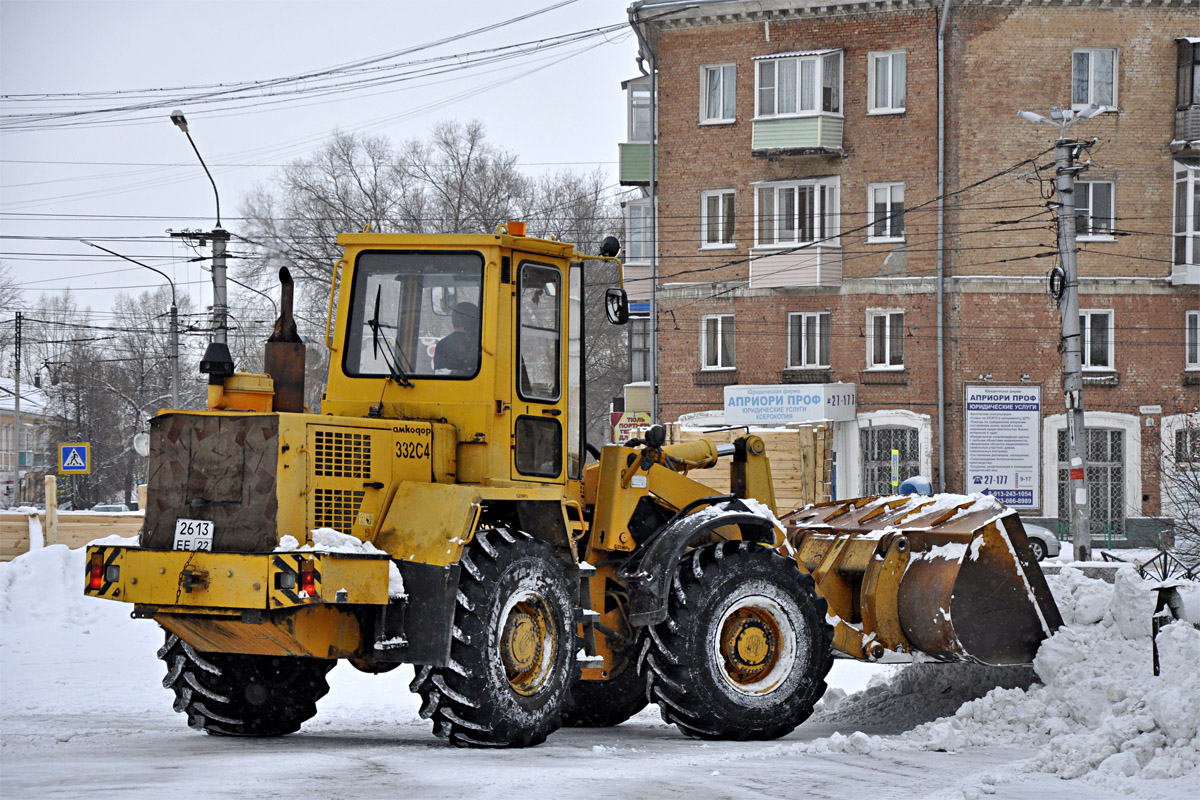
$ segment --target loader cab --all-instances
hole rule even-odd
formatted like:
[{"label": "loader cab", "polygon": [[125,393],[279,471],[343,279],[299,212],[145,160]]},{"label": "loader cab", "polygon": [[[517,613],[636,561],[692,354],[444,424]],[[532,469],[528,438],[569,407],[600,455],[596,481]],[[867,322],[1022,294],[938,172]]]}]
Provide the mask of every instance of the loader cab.
[{"label": "loader cab", "polygon": [[585,451],[583,413],[585,393],[581,256],[568,244],[503,233],[492,236],[444,236],[353,234],[338,237],[346,252],[341,267],[341,290],[331,304],[330,348],[334,351],[322,412],[344,416],[446,422],[456,427],[456,482],[489,485],[563,484],[581,477]]}]

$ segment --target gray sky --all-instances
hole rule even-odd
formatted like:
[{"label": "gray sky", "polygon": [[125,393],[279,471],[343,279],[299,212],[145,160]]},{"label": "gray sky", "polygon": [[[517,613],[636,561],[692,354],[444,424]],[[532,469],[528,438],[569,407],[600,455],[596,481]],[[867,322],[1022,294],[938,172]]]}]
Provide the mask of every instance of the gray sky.
[{"label": "gray sky", "polygon": [[[220,191],[223,226],[237,233],[242,196],[257,182],[266,182],[282,163],[315,151],[335,130],[383,135],[397,143],[424,136],[441,119],[482,120],[493,144],[517,154],[524,172],[604,169],[615,185],[617,146],[625,134],[625,109],[619,81],[636,75],[636,42],[627,25],[606,35],[488,65],[390,83],[355,94],[280,99],[263,96],[237,109],[174,101],[190,90],[169,91],[169,108],[58,119],[21,130],[14,115],[110,108],[144,97],[115,94],[88,99],[15,100],[12,96],[39,93],[108,92],[240,83],[308,73],[433,42],[560,4],[562,0],[403,2],[384,0],[286,2],[279,0],[184,2],[0,0],[0,220],[0,259],[12,269],[28,306],[42,293],[71,287],[80,306],[91,306],[102,324],[118,289],[134,295],[163,282],[153,273],[78,243],[84,237],[164,270],[202,307],[212,302],[208,274],[184,262],[193,252],[163,237],[165,229],[210,228],[216,220],[213,191],[184,135],[167,118],[178,104]],[[522,22],[396,58],[396,63],[492,49],[626,22],[626,0],[576,0]],[[119,237],[160,237],[161,241],[133,241]],[[9,318],[15,309],[0,309],[0,318]]]}]

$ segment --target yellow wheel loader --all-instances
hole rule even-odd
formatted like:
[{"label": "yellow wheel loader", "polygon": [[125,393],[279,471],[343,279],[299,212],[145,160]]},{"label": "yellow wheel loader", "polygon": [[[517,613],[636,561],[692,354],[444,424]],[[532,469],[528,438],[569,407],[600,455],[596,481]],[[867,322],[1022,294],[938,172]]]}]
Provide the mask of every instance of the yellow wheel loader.
[{"label": "yellow wheel loader", "polygon": [[[335,265],[325,340],[332,356],[320,415],[303,409],[303,345],[294,332],[290,279],[283,269],[283,312],[267,347],[267,375],[238,374],[215,343],[200,367],[210,375],[207,411],[163,410],[152,420],[148,500],[138,546],[89,546],[84,590],[91,596],[132,603],[134,616],[154,620],[164,629],[165,684],[192,727],[217,735],[277,736],[298,730],[327,690],[326,674],[340,659],[375,674],[411,663],[422,713],[438,735],[459,746],[530,746],[560,727],[619,724],[652,701],[685,734],[702,738],[767,739],[786,734],[807,717],[823,692],[834,651],[869,660],[890,652],[923,653],[938,659],[1024,663],[1060,621],[1014,513],[979,498],[868,498],[802,509],[777,521],[770,466],[762,439],[748,432],[725,444],[707,440],[667,445],[661,426],[625,443],[597,448],[584,440],[583,278],[589,261],[617,262],[617,240],[606,240],[599,256],[584,255],[568,244],[525,236],[523,224],[511,223],[491,235],[342,234],[344,257]],[[731,491],[720,495],[688,474],[728,463]],[[604,298],[609,321],[622,324],[629,315],[624,290],[614,285]]]}]

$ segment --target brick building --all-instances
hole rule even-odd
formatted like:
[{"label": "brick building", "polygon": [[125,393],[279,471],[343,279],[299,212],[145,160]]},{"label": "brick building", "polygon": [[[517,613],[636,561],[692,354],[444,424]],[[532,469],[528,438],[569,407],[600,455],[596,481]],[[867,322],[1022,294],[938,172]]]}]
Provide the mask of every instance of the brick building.
[{"label": "brick building", "polygon": [[651,330],[657,334],[658,417],[666,422],[694,412],[722,410],[728,386],[812,387],[839,382],[855,385],[854,419],[835,424],[838,497],[889,490],[893,478],[923,473],[948,491],[995,490],[1032,518],[1066,520],[1064,410],[1059,312],[1046,276],[1057,263],[1052,129],[1018,118],[1017,111],[1101,105],[1104,112],[1069,129],[1074,138],[1098,141],[1079,155],[1088,165],[1075,189],[1092,521],[1098,547],[1154,537],[1176,510],[1160,475],[1181,466],[1162,454],[1183,448],[1182,467],[1200,463],[1194,413],[1200,409],[1200,25],[1195,0],[1163,0],[1150,7],[1106,0],[885,0],[869,3],[834,0],[643,2],[629,8],[650,72],[627,81],[630,126],[621,150],[621,181],[632,190],[626,205],[630,296],[648,315],[634,327],[634,381],[652,377]]}]

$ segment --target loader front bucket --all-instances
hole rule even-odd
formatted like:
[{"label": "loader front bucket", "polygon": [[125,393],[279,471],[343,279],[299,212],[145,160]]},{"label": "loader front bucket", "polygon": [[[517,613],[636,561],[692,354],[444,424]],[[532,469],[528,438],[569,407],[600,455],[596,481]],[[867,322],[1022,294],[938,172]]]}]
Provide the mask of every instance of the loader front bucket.
[{"label": "loader front bucket", "polygon": [[836,617],[834,647],[859,659],[876,660],[887,652],[918,653],[943,661],[971,661],[999,665],[1031,663],[1041,641],[1063,624],[1046,581],[1030,551],[1018,514],[988,496],[941,495],[874,497],[810,506],[782,518],[799,564],[813,575],[817,591],[829,602],[829,615]]}]

